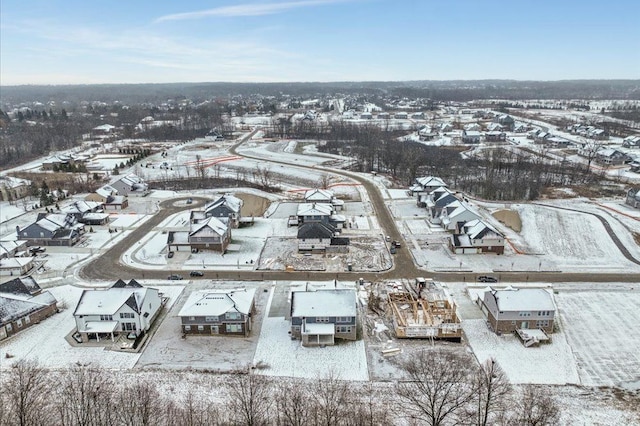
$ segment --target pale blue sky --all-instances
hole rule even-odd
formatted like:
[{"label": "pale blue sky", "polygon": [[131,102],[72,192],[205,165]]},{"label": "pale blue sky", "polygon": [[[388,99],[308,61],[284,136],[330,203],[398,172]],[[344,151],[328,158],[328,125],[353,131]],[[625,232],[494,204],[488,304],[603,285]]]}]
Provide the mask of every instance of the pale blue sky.
[{"label": "pale blue sky", "polygon": [[222,81],[247,82],[491,79],[544,80],[577,79],[640,79],[640,0],[588,0],[287,0],[207,1],[141,0],[137,1],[37,0],[0,0],[0,85],[29,84],[149,83]]}]

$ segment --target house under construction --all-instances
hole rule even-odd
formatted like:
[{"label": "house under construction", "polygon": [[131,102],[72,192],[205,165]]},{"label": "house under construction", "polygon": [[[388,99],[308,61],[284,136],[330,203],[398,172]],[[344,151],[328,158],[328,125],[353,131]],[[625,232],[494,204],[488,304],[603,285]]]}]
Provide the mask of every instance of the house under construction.
[{"label": "house under construction", "polygon": [[419,295],[417,299],[411,292],[398,290],[388,293],[388,305],[391,311],[395,333],[397,338],[427,338],[460,341],[462,336],[461,324],[456,312],[456,305],[446,291],[431,281],[428,286],[419,284],[417,291]]}]

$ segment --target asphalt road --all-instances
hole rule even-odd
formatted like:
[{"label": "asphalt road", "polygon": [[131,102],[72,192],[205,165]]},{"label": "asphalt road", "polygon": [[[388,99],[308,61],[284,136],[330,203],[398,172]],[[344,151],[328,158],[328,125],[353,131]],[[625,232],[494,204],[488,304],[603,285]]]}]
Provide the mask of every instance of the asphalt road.
[{"label": "asphalt road", "polygon": [[[393,257],[394,266],[387,271],[376,273],[348,272],[266,271],[240,271],[234,270],[207,271],[203,277],[190,277],[190,279],[209,279],[255,281],[260,280],[290,281],[295,280],[312,280],[325,281],[335,279],[343,281],[355,280],[362,278],[367,281],[375,281],[405,278],[412,279],[419,276],[445,281],[466,282],[475,282],[480,274],[467,271],[429,272],[416,267],[410,251],[397,228],[395,222],[380,193],[374,184],[369,180],[349,172],[319,167],[312,168],[344,176],[361,184],[366,190],[384,235],[389,235],[393,240],[402,241],[402,246]],[[161,210],[102,255],[82,268],[78,275],[84,280],[111,280],[136,278],[144,274],[144,278],[166,280],[169,274],[184,274],[185,270],[141,270],[120,263],[120,255],[150,232],[166,218],[181,211],[193,208],[207,200],[193,196],[194,205],[176,205],[177,201],[185,200],[190,197],[166,200],[160,204]],[[640,274],[621,271],[617,273],[583,273],[543,272],[529,271],[527,272],[507,272],[491,274],[503,282],[640,282]],[[305,167],[281,161],[269,160],[238,153],[236,148],[253,136],[257,130],[254,130],[230,149],[232,154],[261,161],[301,168]]]}]

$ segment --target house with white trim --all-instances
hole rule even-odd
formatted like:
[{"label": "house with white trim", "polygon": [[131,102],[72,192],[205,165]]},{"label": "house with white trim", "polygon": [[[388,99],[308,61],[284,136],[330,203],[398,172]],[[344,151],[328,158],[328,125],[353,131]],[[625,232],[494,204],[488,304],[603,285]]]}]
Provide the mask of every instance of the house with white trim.
[{"label": "house with white trim", "polygon": [[132,279],[129,283],[119,280],[107,289],[98,288],[84,289],[73,314],[77,330],[83,342],[87,342],[91,339],[98,340],[108,338],[114,341],[117,334],[133,334],[138,337],[149,331],[153,322],[159,313],[162,305],[162,298],[157,288],[144,287]]},{"label": "house with white trim", "polygon": [[551,293],[545,289],[535,288],[522,288],[518,289],[510,288],[499,290],[489,288],[484,294],[481,304],[481,309],[486,316],[491,329],[498,334],[512,333],[519,329],[540,329],[547,333],[553,333],[556,308]]},{"label": "house with white trim", "polygon": [[249,336],[252,329],[253,318],[255,314],[255,297],[256,289],[243,288],[230,290],[218,289],[210,289],[193,291],[185,303],[178,315],[181,321],[182,332],[187,335],[191,334],[204,335],[222,335]]}]

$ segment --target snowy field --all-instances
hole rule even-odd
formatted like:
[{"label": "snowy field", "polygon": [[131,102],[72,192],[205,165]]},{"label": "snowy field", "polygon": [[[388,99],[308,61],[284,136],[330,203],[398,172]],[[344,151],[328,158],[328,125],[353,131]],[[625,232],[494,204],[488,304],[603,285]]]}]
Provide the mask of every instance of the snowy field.
[{"label": "snowy field", "polygon": [[573,351],[576,361],[581,384],[591,386],[611,386],[640,380],[640,288],[630,291],[584,291],[560,291],[555,296],[561,319],[561,327]]}]

